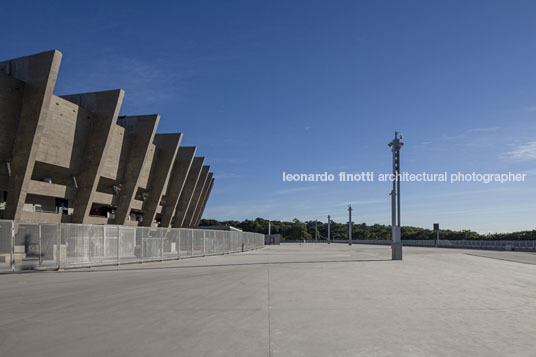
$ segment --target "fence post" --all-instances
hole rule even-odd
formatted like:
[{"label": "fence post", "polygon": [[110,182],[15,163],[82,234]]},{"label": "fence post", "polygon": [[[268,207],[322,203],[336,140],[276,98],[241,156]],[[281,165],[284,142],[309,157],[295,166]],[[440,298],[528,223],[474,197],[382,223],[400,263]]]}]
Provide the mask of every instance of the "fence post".
[{"label": "fence post", "polygon": [[[107,239],[106,226],[104,225],[102,225],[103,232],[102,237],[103,237],[102,246],[103,252],[102,250],[102,255],[101,262],[105,262],[106,260],[106,253]],[[95,251],[94,258],[95,264],[98,264],[97,261],[96,257],[98,256],[96,248],[98,248],[97,247],[95,243]]]},{"label": "fence post", "polygon": [[207,255],[206,254],[206,237],[205,230],[203,230],[203,256]]},{"label": "fence post", "polygon": [[10,269],[13,273],[15,270],[15,222],[11,220],[11,228],[10,247]]},{"label": "fence post", "polygon": [[38,251],[39,257],[39,266],[43,265],[42,264],[42,236],[41,225],[42,224],[38,223],[38,236],[39,242],[38,240],[39,246],[39,253]]},{"label": "fence post", "polygon": [[178,259],[180,259],[181,243],[181,235],[182,231],[181,230],[177,230],[178,236],[177,244],[178,254]]},{"label": "fence post", "polygon": [[161,262],[163,262],[163,258],[164,246],[164,237],[161,237]]},{"label": "fence post", "polygon": [[56,254],[56,260],[58,268],[59,270],[61,266],[61,230],[61,223],[57,223],[57,235]]},{"label": "fence post", "polygon": [[117,266],[121,265],[120,264],[120,228],[121,227],[117,226]]}]

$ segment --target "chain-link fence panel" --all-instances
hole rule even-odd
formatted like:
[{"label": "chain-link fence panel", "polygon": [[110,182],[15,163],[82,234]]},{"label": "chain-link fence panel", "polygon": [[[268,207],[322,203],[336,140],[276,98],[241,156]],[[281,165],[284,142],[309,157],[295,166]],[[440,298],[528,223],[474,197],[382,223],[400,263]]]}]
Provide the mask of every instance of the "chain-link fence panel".
[{"label": "chain-link fence panel", "polygon": [[179,231],[179,256],[181,257],[192,256],[193,246],[193,231],[189,229],[173,229]]},{"label": "chain-link fence panel", "polygon": [[57,250],[59,245],[60,225],[59,223],[40,223],[40,232],[39,261],[39,267],[44,268],[57,268],[59,265]]},{"label": "chain-link fence panel", "polygon": [[142,257],[143,261],[159,260],[163,259],[163,231],[156,228],[151,228],[141,227],[136,229],[142,232]]},{"label": "chain-link fence panel", "polygon": [[120,245],[119,236],[119,230],[118,226],[104,226],[104,255],[102,261],[104,263],[117,263],[119,252],[119,243]]},{"label": "chain-link fence panel", "polygon": [[175,259],[179,258],[180,233],[179,229],[172,229],[160,228],[163,232],[164,238],[163,245],[164,243],[163,249],[164,259]]},{"label": "chain-link fence panel", "polygon": [[11,270],[11,265],[14,258],[12,252],[13,243],[12,239],[13,225],[13,221],[4,220],[0,220],[0,271],[7,271]]},{"label": "chain-link fence panel", "polygon": [[214,254],[216,241],[215,240],[215,232],[213,231],[208,231],[208,230],[204,232],[205,242],[205,254]]},{"label": "chain-link fence panel", "polygon": [[132,227],[118,227],[119,233],[119,251],[118,264],[123,263],[136,262],[141,261],[141,243],[139,247],[136,243],[136,228]]},{"label": "chain-link fence panel", "polygon": [[93,265],[106,263],[105,245],[106,247],[105,228],[107,226],[101,225],[61,224],[61,233],[60,260],[62,264],[66,266],[75,265]]},{"label": "chain-link fence panel", "polygon": [[202,230],[193,230],[193,242],[192,247],[193,245],[193,251],[192,256],[197,256],[204,255],[205,250],[205,246],[204,231]]},{"label": "chain-link fence panel", "polygon": [[40,228],[39,223],[33,223],[15,222],[15,237],[14,256],[15,268],[18,270],[31,270],[39,266],[40,254]]},{"label": "chain-link fence panel", "polygon": [[[20,222],[5,220],[0,220],[0,270],[18,270],[99,265],[174,259],[190,256],[199,256],[242,251],[259,248],[264,245],[264,235],[245,232],[174,228],[134,227],[107,225],[95,225],[48,223]],[[529,249],[530,245],[512,241],[512,246],[521,249]]]}]

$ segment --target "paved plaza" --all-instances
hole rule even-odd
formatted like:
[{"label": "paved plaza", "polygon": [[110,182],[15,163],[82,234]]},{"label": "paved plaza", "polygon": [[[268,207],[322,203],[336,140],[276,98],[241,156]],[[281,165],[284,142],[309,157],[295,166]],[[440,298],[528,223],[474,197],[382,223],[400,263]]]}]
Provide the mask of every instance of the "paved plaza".
[{"label": "paved plaza", "polygon": [[0,355],[15,356],[369,356],[534,356],[536,349],[536,254],[528,253],[404,247],[404,261],[391,261],[391,247],[336,244],[283,244],[245,253],[151,263],[58,272],[43,272],[0,275]]}]

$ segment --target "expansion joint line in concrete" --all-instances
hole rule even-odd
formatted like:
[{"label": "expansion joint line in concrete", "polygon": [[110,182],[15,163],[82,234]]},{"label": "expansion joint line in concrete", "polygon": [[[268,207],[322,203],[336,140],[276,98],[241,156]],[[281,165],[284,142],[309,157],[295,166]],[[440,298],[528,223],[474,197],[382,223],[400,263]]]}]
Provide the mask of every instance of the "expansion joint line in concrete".
[{"label": "expansion joint line in concrete", "polygon": [[270,357],[272,356],[271,343],[271,301],[270,297],[271,293],[270,288],[270,268],[269,255],[268,257],[268,264],[266,264],[267,276],[267,307],[268,329],[268,356]]}]

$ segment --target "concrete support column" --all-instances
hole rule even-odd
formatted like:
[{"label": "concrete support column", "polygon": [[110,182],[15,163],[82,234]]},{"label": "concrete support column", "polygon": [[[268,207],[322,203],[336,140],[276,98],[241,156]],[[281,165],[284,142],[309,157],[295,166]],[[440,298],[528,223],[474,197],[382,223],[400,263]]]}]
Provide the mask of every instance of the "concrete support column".
[{"label": "concrete support column", "polygon": [[175,210],[175,214],[172,220],[171,224],[173,228],[182,227],[191,200],[198,180],[200,176],[203,165],[205,158],[203,157],[195,157],[189,171],[184,187],[182,191]]},{"label": "concrete support column", "polygon": [[209,172],[198,200],[191,220],[189,224],[191,226],[197,226],[197,218],[200,213],[200,211],[202,208],[206,194],[207,193],[212,180],[213,174],[214,173]]},{"label": "concrete support column", "polygon": [[212,189],[214,184],[215,179],[213,178],[211,181],[210,185],[202,203],[202,204],[201,208],[197,217],[194,225],[197,226],[200,224],[200,221],[204,212],[205,208],[206,205]]},{"label": "concrete support column", "polygon": [[90,132],[82,171],[76,177],[78,187],[76,191],[74,202],[74,208],[72,218],[72,223],[88,223],[89,215],[99,180],[109,144],[112,138],[113,130],[116,125],[118,116],[124,96],[124,90],[116,90],[61,96],[65,99],[80,106],[96,114],[95,118],[92,123]]},{"label": "concrete support column", "polygon": [[148,115],[144,116],[132,116],[119,118],[118,123],[125,128],[125,140],[128,140],[128,154],[123,172],[123,176],[120,181],[120,192],[118,200],[114,223],[120,225],[125,224],[130,214],[131,207],[137,190],[141,173],[146,162],[151,143],[153,143],[157,126],[159,121],[159,115]]},{"label": "concrete support column", "polygon": [[194,214],[202,192],[208,177],[209,173],[210,166],[203,166],[191,200],[187,210],[185,216],[182,226],[186,227],[190,227],[192,225],[193,221]]},{"label": "concrete support column", "polygon": [[165,195],[165,202],[161,214],[161,221],[160,226],[167,228],[170,226],[172,218],[174,217],[178,201],[184,186],[194,159],[196,147],[179,147],[178,153],[175,160]]},{"label": "concrete support column", "polygon": [[20,219],[27,194],[45,122],[47,118],[53,91],[58,74],[62,55],[59,51],[53,50],[0,63],[0,71],[25,83],[19,122],[13,149],[13,157],[11,165],[11,174],[8,185],[8,195],[3,219]]},{"label": "concrete support column", "polygon": [[155,160],[153,158],[153,166],[148,189],[148,198],[144,201],[143,208],[143,219],[142,226],[150,227],[154,219],[165,188],[168,184],[174,162],[176,158],[182,136],[182,134],[156,134],[154,142],[157,151]]}]

